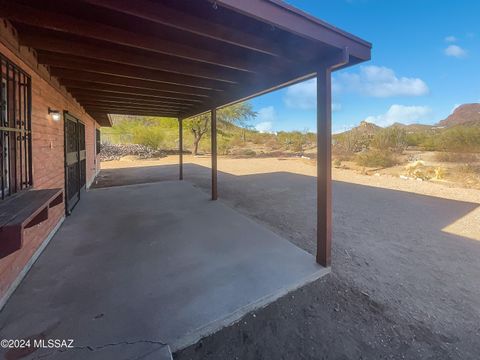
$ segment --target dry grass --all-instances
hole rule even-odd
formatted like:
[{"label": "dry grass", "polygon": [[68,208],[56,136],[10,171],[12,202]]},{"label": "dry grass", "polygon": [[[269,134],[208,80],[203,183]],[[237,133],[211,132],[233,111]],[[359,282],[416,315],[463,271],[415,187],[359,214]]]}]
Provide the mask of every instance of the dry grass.
[{"label": "dry grass", "polygon": [[479,160],[479,158],[477,154],[469,153],[464,153],[444,152],[439,152],[435,154],[435,159],[440,162],[466,163],[473,163]]}]

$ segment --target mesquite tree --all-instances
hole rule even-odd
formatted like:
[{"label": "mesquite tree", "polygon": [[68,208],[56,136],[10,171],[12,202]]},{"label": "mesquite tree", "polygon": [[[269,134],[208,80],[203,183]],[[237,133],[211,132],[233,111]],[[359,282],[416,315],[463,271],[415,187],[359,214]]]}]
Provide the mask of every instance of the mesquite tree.
[{"label": "mesquite tree", "polygon": [[[248,103],[244,102],[222,108],[217,111],[217,125],[219,128],[234,125],[243,128],[248,126],[248,121],[256,116],[256,112],[253,111],[252,106]],[[210,112],[202,115],[192,118],[185,122],[185,127],[191,131],[194,137],[192,154],[197,156],[199,144],[202,138],[210,129]]]}]

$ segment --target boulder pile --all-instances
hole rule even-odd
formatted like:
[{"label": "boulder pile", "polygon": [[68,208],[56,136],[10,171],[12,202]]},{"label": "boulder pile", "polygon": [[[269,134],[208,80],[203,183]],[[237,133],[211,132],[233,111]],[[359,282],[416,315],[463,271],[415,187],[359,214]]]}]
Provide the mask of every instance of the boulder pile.
[{"label": "boulder pile", "polygon": [[128,156],[134,156],[140,159],[143,159],[155,157],[162,157],[166,155],[161,151],[150,148],[150,147],[138,144],[102,144],[101,149],[99,156],[101,161],[106,161],[119,160],[123,157]]}]

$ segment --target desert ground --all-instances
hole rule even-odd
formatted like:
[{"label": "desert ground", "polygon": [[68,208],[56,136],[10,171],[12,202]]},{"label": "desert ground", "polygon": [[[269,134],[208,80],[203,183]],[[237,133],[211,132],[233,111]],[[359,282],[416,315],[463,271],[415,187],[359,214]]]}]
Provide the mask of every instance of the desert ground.
[{"label": "desert ground", "polygon": [[[333,169],[334,230],[332,274],[289,295],[175,355],[176,359],[374,359],[384,358],[401,359],[477,359],[480,352],[480,227],[480,190],[463,188],[428,181],[408,180],[386,174],[363,175],[350,169]],[[222,201],[253,218],[305,250],[315,253],[315,167],[310,160],[298,158],[233,159],[219,157],[219,196]],[[155,160],[139,160],[130,158],[102,163],[102,170],[94,187],[111,186],[176,179],[178,175],[178,156],[169,156]],[[185,156],[184,179],[207,191],[210,186],[209,157]]]}]

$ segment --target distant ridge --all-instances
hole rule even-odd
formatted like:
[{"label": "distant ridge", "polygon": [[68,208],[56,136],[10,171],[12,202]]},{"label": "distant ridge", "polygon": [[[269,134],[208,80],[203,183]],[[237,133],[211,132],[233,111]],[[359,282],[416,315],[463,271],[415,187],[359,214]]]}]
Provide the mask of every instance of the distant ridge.
[{"label": "distant ridge", "polygon": [[[397,122],[385,128],[397,128],[404,129],[409,132],[436,131],[441,130],[441,128],[449,128],[460,125],[465,126],[480,126],[480,103],[473,103],[469,104],[464,104],[457,107],[446,119],[442,120],[435,125],[419,124],[405,124]],[[337,135],[355,132],[368,135],[373,135],[383,128],[381,126],[362,120],[358,126]]]},{"label": "distant ridge", "polygon": [[480,103],[472,103],[470,104],[464,104],[457,107],[453,112],[453,113],[443,120],[438,123],[438,126],[446,127],[450,127],[460,125],[480,125]]}]

